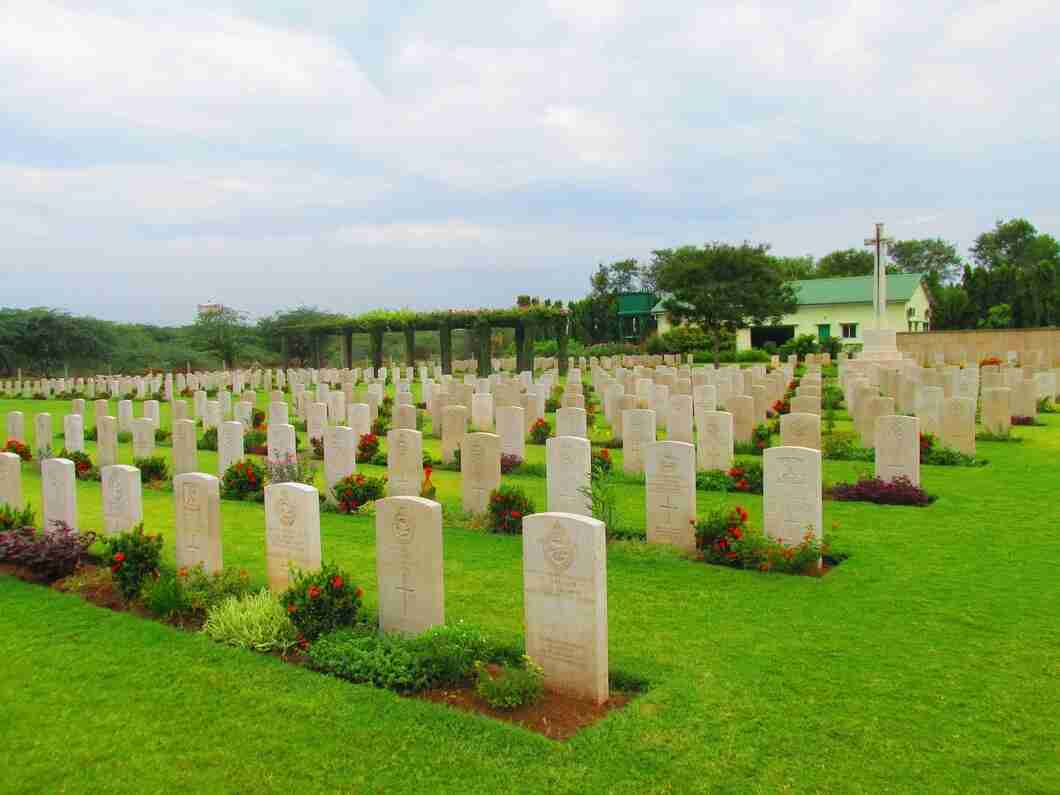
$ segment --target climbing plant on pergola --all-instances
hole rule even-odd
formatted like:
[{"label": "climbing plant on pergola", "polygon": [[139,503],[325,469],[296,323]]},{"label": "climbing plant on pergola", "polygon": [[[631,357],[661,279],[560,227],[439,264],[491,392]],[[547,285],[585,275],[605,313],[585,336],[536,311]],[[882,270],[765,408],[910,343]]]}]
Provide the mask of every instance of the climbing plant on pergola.
[{"label": "climbing plant on pergola", "polygon": [[447,310],[425,312],[378,310],[355,316],[342,316],[320,321],[291,324],[278,328],[283,340],[284,361],[287,366],[287,334],[310,333],[318,349],[319,339],[330,336],[341,336],[343,343],[344,364],[348,368],[352,367],[353,334],[368,334],[373,368],[382,367],[383,349],[383,335],[388,332],[403,332],[405,339],[406,365],[414,365],[415,335],[417,331],[435,331],[439,332],[442,369],[444,373],[452,373],[452,332],[460,328],[476,335],[478,376],[487,377],[492,370],[490,344],[492,328],[513,328],[515,332],[517,369],[521,371],[532,368],[534,340],[556,338],[559,370],[565,376],[567,368],[568,318],[566,309],[558,305],[532,305],[526,307],[503,309]]}]

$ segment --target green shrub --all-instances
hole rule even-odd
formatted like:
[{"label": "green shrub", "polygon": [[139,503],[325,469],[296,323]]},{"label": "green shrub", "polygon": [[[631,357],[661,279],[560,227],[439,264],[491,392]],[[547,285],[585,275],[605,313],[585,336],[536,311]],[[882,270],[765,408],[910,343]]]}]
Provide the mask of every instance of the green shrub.
[{"label": "green shrub", "polygon": [[113,581],[124,601],[129,602],[137,597],[146,578],[152,577],[158,572],[163,540],[161,535],[144,534],[142,522],[131,531],[102,539],[107,555],[106,560],[111,569]]},{"label": "green shrub", "polygon": [[139,469],[142,483],[155,483],[168,480],[169,476],[168,464],[166,459],[161,456],[156,456],[145,458],[138,458],[134,460],[134,465]]},{"label": "green shrub", "polygon": [[385,496],[386,476],[377,477],[356,473],[337,482],[332,490],[339,511],[343,513],[354,513],[367,504]]},{"label": "green shrub", "polygon": [[419,673],[427,687],[455,686],[468,679],[477,661],[501,661],[509,658],[512,654],[497,646],[480,628],[461,622],[434,627],[409,641],[409,645],[414,653]]},{"label": "green shrub", "polygon": [[535,511],[534,504],[520,487],[503,484],[491,493],[488,508],[488,525],[491,532],[506,534],[522,534],[522,518]]},{"label": "green shrub", "polygon": [[171,567],[165,566],[159,570],[157,577],[148,577],[142,584],[141,595],[144,606],[154,615],[164,619],[173,619],[191,611],[190,604],[176,572]]},{"label": "green shrub", "polygon": [[29,527],[34,527],[36,523],[35,511],[28,503],[24,508],[20,509],[6,503],[0,503],[0,532]]},{"label": "green shrub", "polygon": [[285,609],[266,588],[258,592],[239,597],[229,597],[208,611],[203,630],[207,637],[217,642],[261,652],[281,651],[285,653],[297,644],[298,631],[288,617]]},{"label": "green shrub", "polygon": [[78,480],[99,480],[99,473],[88,454],[82,451],[70,451],[64,448],[55,457],[68,459],[74,463],[75,467],[75,478]]},{"label": "green shrub", "polygon": [[384,635],[362,629],[358,630],[345,630],[322,637],[308,649],[309,664],[315,669],[355,683],[364,683],[399,692],[411,692],[425,688],[425,681],[420,673],[416,658],[405,639],[395,635]]},{"label": "green shrub", "polygon": [[266,472],[261,464],[251,459],[244,459],[231,465],[226,471],[222,479],[220,490],[220,495],[223,499],[234,500],[259,501],[263,500]]},{"label": "green shrub", "polygon": [[218,451],[218,445],[217,429],[213,427],[206,430],[201,438],[197,442],[197,449],[202,450]]},{"label": "green shrub", "polygon": [[177,574],[187,598],[191,610],[207,611],[229,597],[241,598],[252,592],[247,572],[243,569],[223,568],[212,573],[207,573],[201,564],[194,567],[179,570]]},{"label": "green shrub", "polygon": [[501,666],[496,676],[492,674],[488,667],[481,663],[476,666],[478,677],[476,687],[476,693],[495,709],[512,710],[535,702],[540,699],[544,689],[544,673],[542,668],[537,665],[528,657],[524,657],[522,666]]},{"label": "green shrub", "polygon": [[290,619],[306,640],[313,641],[321,635],[353,624],[361,605],[363,590],[352,582],[349,576],[334,564],[324,564],[319,571],[295,571],[290,587],[281,595],[280,600]]},{"label": "green shrub", "polygon": [[550,424],[545,418],[538,418],[532,425],[529,431],[529,435],[530,439],[533,444],[544,445],[552,434],[552,429]]}]

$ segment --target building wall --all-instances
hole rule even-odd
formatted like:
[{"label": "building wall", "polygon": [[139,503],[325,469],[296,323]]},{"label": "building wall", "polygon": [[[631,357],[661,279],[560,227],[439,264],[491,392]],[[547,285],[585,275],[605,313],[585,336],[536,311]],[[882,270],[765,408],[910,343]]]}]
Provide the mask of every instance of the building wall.
[{"label": "building wall", "polygon": [[[842,304],[812,305],[800,306],[794,314],[784,316],[778,325],[795,327],[794,336],[809,334],[818,337],[819,325],[829,324],[830,336],[848,344],[863,344],[863,330],[873,328],[875,321],[872,303],[846,303]],[[921,285],[907,301],[888,301],[886,316],[889,328],[902,332],[910,332],[909,320],[915,321],[919,326],[928,322],[930,305],[926,294]],[[737,335],[737,350],[748,350],[751,346],[751,329],[741,329]],[[857,323],[856,337],[842,338],[842,324]]]},{"label": "building wall", "polygon": [[936,352],[943,354],[948,364],[964,364],[994,356],[1006,361],[1010,352],[1015,352],[1022,362],[1029,361],[1031,353],[1041,352],[1042,367],[1060,366],[1060,328],[1039,328],[1035,329],[976,330],[940,331],[913,334],[907,333],[897,333],[897,346],[901,352],[911,355],[923,364],[934,364]]}]

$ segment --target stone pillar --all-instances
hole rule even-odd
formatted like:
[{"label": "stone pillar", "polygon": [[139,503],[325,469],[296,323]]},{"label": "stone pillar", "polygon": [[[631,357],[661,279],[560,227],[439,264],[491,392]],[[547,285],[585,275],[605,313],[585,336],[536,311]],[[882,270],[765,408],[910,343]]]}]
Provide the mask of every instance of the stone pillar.
[{"label": "stone pillar", "polygon": [[561,322],[558,334],[558,364],[559,374],[561,377],[566,376],[568,369],[568,357],[567,353],[568,347],[568,337],[565,317]]},{"label": "stone pillar", "polygon": [[515,337],[514,341],[516,353],[516,371],[521,372],[529,368],[526,362],[526,351],[524,350],[527,336],[525,325],[521,323],[515,326]]},{"label": "stone pillar", "polygon": [[440,349],[441,365],[443,374],[451,374],[452,370],[452,329],[448,324],[442,324],[439,329]]},{"label": "stone pillar", "polygon": [[405,359],[406,365],[412,367],[415,363],[415,327],[409,327],[404,330],[405,342]]},{"label": "stone pillar", "polygon": [[491,327],[488,325],[479,325],[475,330],[477,337],[477,352],[478,366],[477,371],[479,377],[485,378],[489,376],[492,370],[491,363]]},{"label": "stone pillar", "polygon": [[383,365],[383,340],[384,330],[380,328],[371,329],[370,336],[370,348],[373,368],[376,374]]},{"label": "stone pillar", "polygon": [[344,365],[347,370],[352,369],[352,330],[346,328],[343,332],[343,343]]}]

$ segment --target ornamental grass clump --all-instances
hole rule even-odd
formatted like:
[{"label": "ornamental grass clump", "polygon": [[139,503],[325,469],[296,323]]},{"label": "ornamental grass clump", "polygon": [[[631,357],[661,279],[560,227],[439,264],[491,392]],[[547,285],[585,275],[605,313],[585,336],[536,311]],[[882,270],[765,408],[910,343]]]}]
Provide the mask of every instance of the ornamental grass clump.
[{"label": "ornamental grass clump", "polygon": [[239,597],[229,597],[208,611],[203,631],[211,640],[240,648],[263,652],[279,651],[284,654],[298,643],[298,631],[288,617],[286,609],[266,588],[258,592]]},{"label": "ornamental grass clump", "polygon": [[535,511],[534,504],[522,489],[513,485],[502,485],[491,493],[488,508],[488,528],[490,532],[505,534],[521,535],[523,518]]},{"label": "ornamental grass clump", "polygon": [[363,589],[353,583],[349,575],[333,564],[324,564],[320,570],[309,572],[294,570],[290,586],[279,598],[290,620],[299,631],[299,640],[311,642],[321,635],[354,624],[363,596]]},{"label": "ornamental grass clump", "polygon": [[127,603],[138,597],[145,580],[158,575],[163,539],[160,534],[145,534],[142,523],[128,532],[104,538],[102,542],[106,550],[106,561],[111,570],[113,582],[122,598]]},{"label": "ornamental grass clump", "polygon": [[837,483],[827,488],[824,494],[834,500],[841,501],[863,501],[889,505],[909,505],[921,507],[931,504],[935,498],[913,483],[905,476],[898,476],[889,481],[874,477],[862,477],[855,483]]}]

